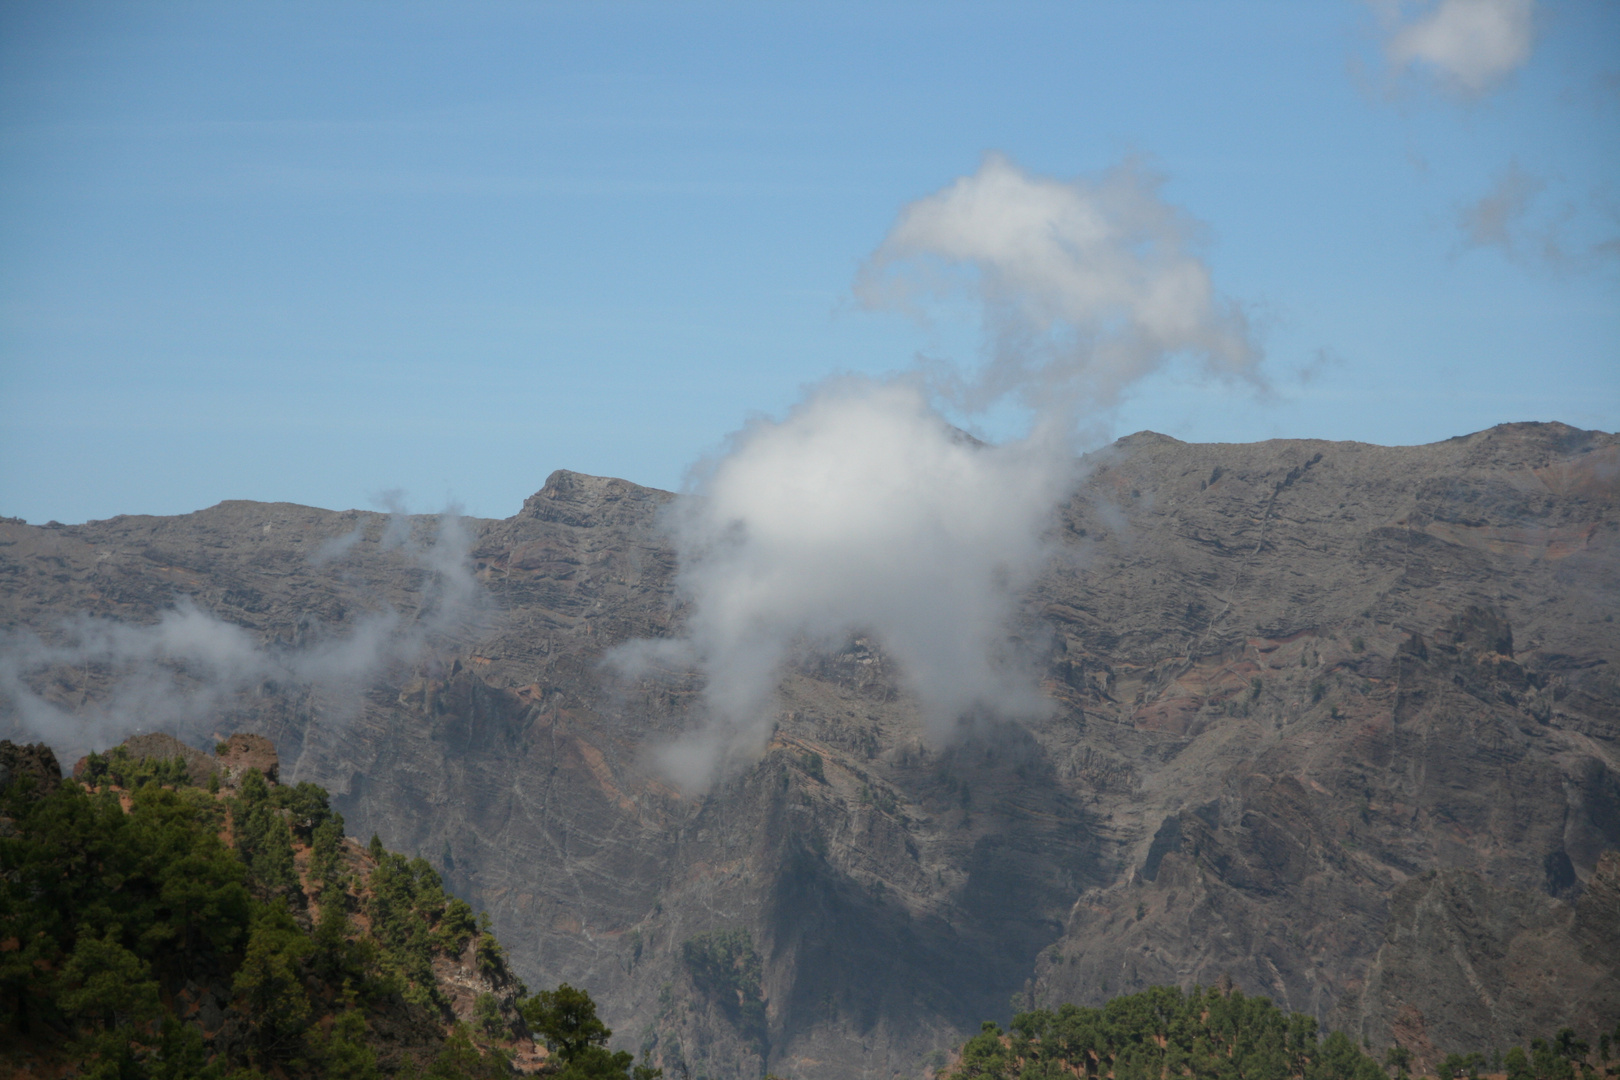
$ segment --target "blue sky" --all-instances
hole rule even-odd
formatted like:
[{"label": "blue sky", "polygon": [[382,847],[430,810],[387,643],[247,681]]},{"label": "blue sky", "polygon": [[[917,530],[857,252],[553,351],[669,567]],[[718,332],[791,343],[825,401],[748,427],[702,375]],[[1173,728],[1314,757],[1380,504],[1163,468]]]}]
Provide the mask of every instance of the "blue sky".
[{"label": "blue sky", "polygon": [[[809,385],[836,373],[900,371],[921,351],[970,359],[981,338],[972,310],[927,326],[855,303],[854,276],[908,205],[974,172],[995,151],[1036,177],[1085,178],[1138,154],[1165,178],[1162,197],[1204,225],[1199,253],[1215,282],[1258,326],[1269,391],[1207,383],[1186,363],[1142,381],[1108,422],[1112,435],[1149,428],[1194,441],[1240,441],[1287,436],[1418,444],[1526,418],[1616,430],[1620,414],[1620,3],[1453,0],[1527,13],[1523,55],[1474,69],[1398,46],[1441,7],[1340,2],[894,4],[842,4],[8,4],[0,8],[0,514],[72,522],[124,513],[182,513],[231,497],[361,508],[397,488],[420,510],[455,501],[477,516],[507,516],[558,467],[670,487],[753,414],[781,415]],[[994,438],[1018,434],[1022,417],[1007,411],[960,419]]]}]

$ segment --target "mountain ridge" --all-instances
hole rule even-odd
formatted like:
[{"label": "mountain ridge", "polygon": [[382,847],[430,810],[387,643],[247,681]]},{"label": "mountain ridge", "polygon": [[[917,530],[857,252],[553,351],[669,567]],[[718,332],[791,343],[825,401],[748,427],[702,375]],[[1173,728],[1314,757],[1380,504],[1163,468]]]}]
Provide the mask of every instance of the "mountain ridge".
[{"label": "mountain ridge", "polygon": [[[1055,708],[1044,721],[986,727],[946,746],[930,746],[879,642],[857,636],[829,655],[804,657],[783,674],[775,736],[761,761],[696,798],[660,780],[648,752],[695,722],[702,684],[694,672],[614,685],[600,665],[611,645],[678,634],[683,616],[659,515],[678,495],[558,469],[511,519],[467,519],[469,568],[489,604],[470,641],[442,635],[387,669],[341,719],[337,692],[282,687],[237,694],[206,723],[270,733],[295,777],[322,782],[348,820],[435,861],[458,892],[481,899],[527,982],[591,984],[611,1024],[693,1075],[884,1076],[916,1072],[1009,1003],[1095,1002],[1155,982],[1208,983],[1220,976],[1381,1045],[1402,1021],[1387,1000],[1399,950],[1386,933],[1401,889],[1430,870],[1471,875],[1504,895],[1539,895],[1571,912],[1620,835],[1613,814],[1620,712],[1615,682],[1620,439],[1558,425],[1514,424],[1415,448],[1283,439],[1254,444],[1193,444],[1137,433],[1088,458],[1080,488],[1053,516],[1057,560],[1026,597],[1013,627]],[[408,620],[431,607],[432,574],[404,543],[387,547],[388,515],[225,502],[181,519],[124,519],[51,529],[0,524],[3,626],[50,635],[58,615],[79,612],[148,623],[180,595],[269,644],[337,636],[386,604]],[[686,942],[744,931],[757,957],[764,1031],[742,1028],[687,958]],[[1424,999],[1421,1030],[1437,1052],[1479,1049],[1463,1006]],[[43,669],[30,677],[62,706],[106,699],[112,673]],[[318,565],[313,555],[359,530],[345,552]],[[1620,1007],[1601,987],[1585,1008]],[[1542,1016],[1522,1015],[1524,1030],[1550,1031]],[[409,521],[419,541],[433,522]]]}]

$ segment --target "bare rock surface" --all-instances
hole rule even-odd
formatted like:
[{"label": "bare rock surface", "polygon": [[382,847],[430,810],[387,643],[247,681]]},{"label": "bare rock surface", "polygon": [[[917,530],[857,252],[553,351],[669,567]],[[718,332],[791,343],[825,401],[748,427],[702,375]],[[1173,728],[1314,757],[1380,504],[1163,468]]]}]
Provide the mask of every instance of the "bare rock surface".
[{"label": "bare rock surface", "polygon": [[[1059,556],[1027,597],[1015,630],[1055,707],[1042,722],[984,726],[945,746],[931,745],[879,642],[857,637],[834,655],[806,658],[783,676],[775,736],[761,761],[700,797],[674,790],[650,764],[649,749],[697,723],[700,682],[688,672],[624,686],[600,662],[613,644],[678,633],[683,618],[660,514],[675,496],[621,481],[556,472],[512,519],[464,522],[482,605],[467,624],[423,634],[422,648],[353,692],[261,682],[174,735],[198,742],[250,731],[270,736],[285,779],[323,783],[354,831],[434,861],[455,890],[489,912],[528,984],[588,986],[624,1049],[648,1048],[672,1076],[915,1077],[985,1018],[1005,1019],[1013,1003],[1092,1003],[1154,983],[1233,981],[1381,1046],[1398,1037],[1423,1058],[1619,1013],[1620,797],[1620,438],[1551,424],[1513,424],[1423,447],[1297,440],[1197,446],[1142,432],[1090,457],[1085,481],[1052,523]],[[0,619],[10,651],[67,638],[78,613],[149,626],[181,600],[244,629],[264,649],[319,647],[390,611],[406,626],[432,626],[433,573],[386,515],[234,501],[178,518],[129,517],[51,529],[0,521]],[[92,709],[117,690],[119,671],[57,665],[26,674],[31,691],[64,711]],[[0,698],[0,727],[34,740],[15,704]],[[404,521],[405,538],[428,544],[433,521]]]},{"label": "bare rock surface", "polygon": [[1392,896],[1382,944],[1370,965],[1364,991],[1341,1002],[1341,1012],[1357,1027],[1376,1030],[1410,1027],[1416,1046],[1432,1064],[1437,1060],[1431,1030],[1445,1042],[1490,1047],[1525,1044],[1567,1025],[1592,1032],[1608,1029],[1616,1000],[1620,1000],[1620,935],[1616,934],[1615,886],[1620,882],[1620,853],[1609,851],[1602,857],[1581,897],[1573,907],[1541,893],[1494,888],[1475,873],[1462,870],[1433,872],[1403,884]]}]

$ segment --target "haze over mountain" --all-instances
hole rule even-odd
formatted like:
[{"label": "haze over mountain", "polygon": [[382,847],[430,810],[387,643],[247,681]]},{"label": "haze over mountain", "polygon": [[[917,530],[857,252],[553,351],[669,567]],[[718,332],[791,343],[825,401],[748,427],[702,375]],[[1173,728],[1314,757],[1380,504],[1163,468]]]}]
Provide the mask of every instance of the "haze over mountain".
[{"label": "haze over mountain", "polygon": [[[908,1076],[1017,1000],[1093,1002],[1150,984],[1220,977],[1380,1045],[1467,1051],[1612,1016],[1620,1009],[1619,844],[1620,633],[1620,438],[1553,424],[1514,424],[1419,448],[1307,441],[1198,446],[1143,432],[1073,464],[1080,484],[1049,521],[1032,574],[1006,611],[999,672],[1044,704],[941,726],[909,661],[873,630],[782,636],[756,734],[696,788],[669,773],[668,749],[711,729],[717,667],[690,649],[705,592],[678,585],[681,498],[621,481],[559,472],[511,519],[445,521],[236,501],[176,518],[124,517],[72,527],[0,526],[6,736],[49,739],[65,757],[152,726],[200,743],[240,729],[273,737],[287,777],[323,783],[353,830],[433,860],[456,891],[492,914],[518,974],[532,985],[586,984],[630,1049],[649,1044],[696,1075]],[[631,677],[603,662],[636,641],[679,643]]]}]

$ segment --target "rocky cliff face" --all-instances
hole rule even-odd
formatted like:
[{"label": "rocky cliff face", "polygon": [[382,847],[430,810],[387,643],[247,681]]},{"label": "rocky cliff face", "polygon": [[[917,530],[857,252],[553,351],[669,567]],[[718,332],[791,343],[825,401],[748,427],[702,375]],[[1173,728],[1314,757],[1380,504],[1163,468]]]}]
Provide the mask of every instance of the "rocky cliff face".
[{"label": "rocky cliff face", "polygon": [[[1481,1048],[1620,1012],[1614,848],[1620,848],[1620,438],[1526,423],[1418,448],[1286,440],[1248,445],[1190,445],[1145,432],[1101,452],[1053,527],[1061,554],[1027,597],[1016,631],[1055,707],[1043,722],[982,727],[947,746],[930,745],[878,642],[860,638],[783,674],[775,736],[762,760],[700,797],[671,789],[649,765],[648,748],[693,724],[700,685],[689,673],[628,685],[609,679],[599,660],[614,643],[678,632],[673,555],[657,524],[671,494],[560,471],[512,519],[466,522],[481,603],[455,624],[431,622],[432,573],[383,515],[233,502],[179,518],[121,518],[68,528],[0,524],[0,623],[64,641],[63,617],[82,612],[145,625],[184,596],[271,648],[333,640],[385,606],[434,631],[373,681],[350,691],[260,681],[190,722],[191,741],[252,729],[275,739],[286,779],[321,782],[354,829],[438,863],[456,890],[490,912],[529,984],[587,985],[627,1049],[650,1046],[672,1076],[884,1077],[921,1074],[937,1053],[1018,1002],[1097,1001],[1153,983],[1233,980],[1381,1046],[1398,1037],[1421,1054]],[[118,687],[117,665],[22,665],[31,692],[67,711],[91,708]]]}]

